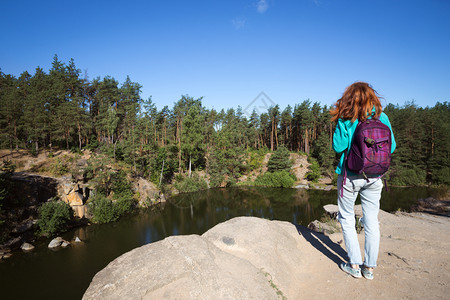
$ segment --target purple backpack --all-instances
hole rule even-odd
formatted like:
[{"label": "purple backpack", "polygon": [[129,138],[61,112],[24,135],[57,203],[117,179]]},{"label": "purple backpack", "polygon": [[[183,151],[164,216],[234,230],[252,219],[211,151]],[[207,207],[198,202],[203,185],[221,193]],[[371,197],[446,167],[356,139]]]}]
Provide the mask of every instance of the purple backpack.
[{"label": "purple backpack", "polygon": [[355,173],[364,175],[367,179],[367,175],[384,175],[389,168],[391,160],[391,131],[389,127],[377,119],[369,119],[364,122],[359,123],[354,133],[350,150],[347,156],[347,166],[349,170]]},{"label": "purple backpack", "polygon": [[[364,122],[360,122],[355,130],[352,141],[350,151],[345,153],[344,165],[346,164],[346,168],[344,168],[344,180],[341,189],[341,196],[343,196],[343,187],[345,184],[347,176],[347,168],[353,172],[360,175],[361,174],[368,180],[368,175],[372,177],[377,175],[381,177],[386,173],[389,168],[391,160],[391,131],[389,127],[377,119],[369,119]],[[387,184],[385,184],[386,190],[387,188]]]}]

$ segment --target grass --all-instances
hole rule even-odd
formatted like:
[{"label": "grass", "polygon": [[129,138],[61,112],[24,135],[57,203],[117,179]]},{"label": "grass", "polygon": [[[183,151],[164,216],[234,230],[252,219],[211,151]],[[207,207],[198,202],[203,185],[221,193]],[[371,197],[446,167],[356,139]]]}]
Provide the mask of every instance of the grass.
[{"label": "grass", "polygon": [[271,286],[275,291],[278,296],[283,300],[287,300],[287,298],[279,288],[273,281],[272,279],[272,275],[264,270],[262,267],[260,270],[267,279]]}]

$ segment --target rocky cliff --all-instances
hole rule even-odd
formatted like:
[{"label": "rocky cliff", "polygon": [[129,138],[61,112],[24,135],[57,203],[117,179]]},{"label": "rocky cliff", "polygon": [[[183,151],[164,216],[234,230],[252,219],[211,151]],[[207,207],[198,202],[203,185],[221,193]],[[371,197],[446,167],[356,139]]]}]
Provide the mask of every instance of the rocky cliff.
[{"label": "rocky cliff", "polygon": [[[446,298],[450,281],[449,255],[450,238],[447,232],[450,224],[449,218],[420,214],[400,214],[394,215],[380,211],[380,221],[382,235],[378,267],[375,271],[375,280],[355,279],[341,271],[338,266],[346,257],[341,232],[328,236],[313,232],[302,226],[295,226],[289,222],[272,221],[250,217],[239,217],[218,225],[202,235],[176,236],[137,248],[117,258],[95,276],[82,299],[324,299],[360,299],[398,298],[435,299]],[[358,234],[362,247],[364,234]]]}]

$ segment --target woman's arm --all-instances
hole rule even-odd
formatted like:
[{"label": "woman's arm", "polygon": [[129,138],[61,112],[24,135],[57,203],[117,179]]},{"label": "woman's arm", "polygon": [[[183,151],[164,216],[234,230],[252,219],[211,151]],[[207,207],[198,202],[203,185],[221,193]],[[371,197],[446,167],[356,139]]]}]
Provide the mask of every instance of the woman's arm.
[{"label": "woman's arm", "polygon": [[390,121],[388,117],[385,113],[382,113],[380,116],[380,120],[381,122],[389,127],[391,131],[391,153],[393,153],[396,148],[396,143],[393,132]]},{"label": "woman's arm", "polygon": [[348,131],[344,123],[340,118],[337,123],[336,128],[333,135],[333,141],[332,146],[334,151],[338,153],[340,153],[347,149],[349,144],[349,136]]}]

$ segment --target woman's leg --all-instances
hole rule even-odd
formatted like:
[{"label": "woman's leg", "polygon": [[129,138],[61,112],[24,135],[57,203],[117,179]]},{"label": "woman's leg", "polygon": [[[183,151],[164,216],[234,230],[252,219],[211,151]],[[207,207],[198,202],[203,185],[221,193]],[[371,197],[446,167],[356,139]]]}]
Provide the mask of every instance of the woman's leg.
[{"label": "woman's leg", "polygon": [[354,204],[358,194],[359,188],[358,184],[361,179],[347,178],[346,182],[344,186],[342,196],[341,193],[341,189],[343,182],[343,176],[339,174],[337,188],[338,186],[338,204],[339,210],[338,219],[342,226],[344,240],[350,265],[361,265],[362,263],[361,253],[356,231],[355,224]]},{"label": "woman's leg", "polygon": [[369,268],[375,268],[378,256],[379,249],[380,235],[378,217],[378,215],[380,204],[381,193],[383,186],[381,178],[372,179],[362,188],[360,192],[363,215],[363,220],[365,236],[365,247],[364,265]]}]

